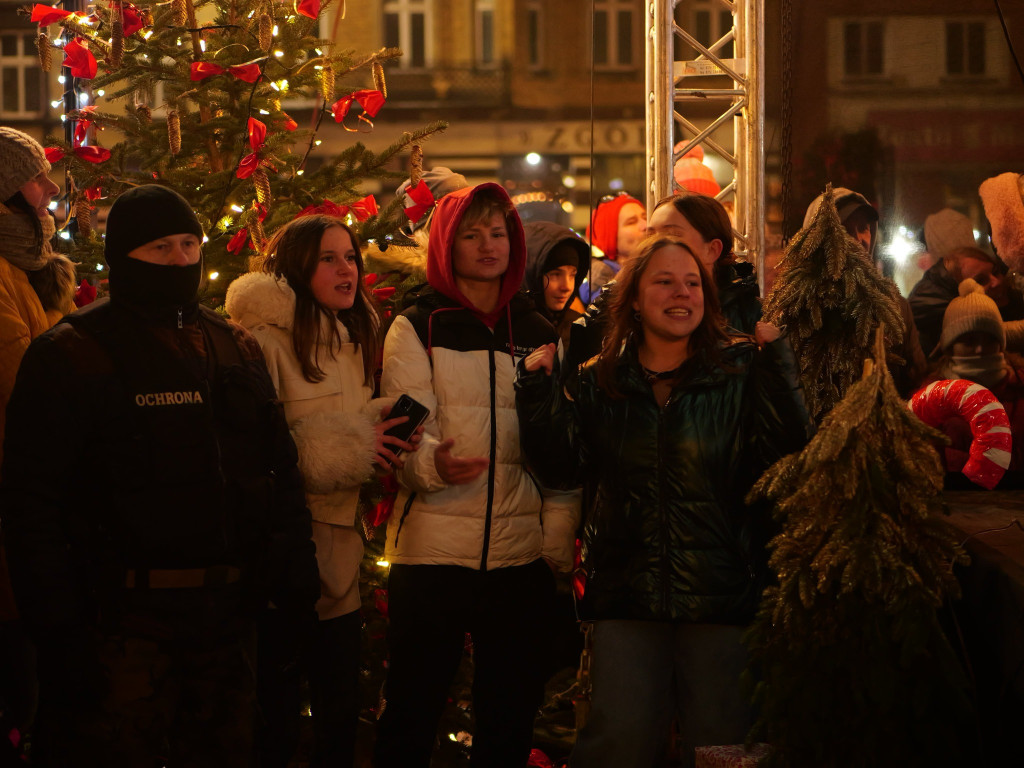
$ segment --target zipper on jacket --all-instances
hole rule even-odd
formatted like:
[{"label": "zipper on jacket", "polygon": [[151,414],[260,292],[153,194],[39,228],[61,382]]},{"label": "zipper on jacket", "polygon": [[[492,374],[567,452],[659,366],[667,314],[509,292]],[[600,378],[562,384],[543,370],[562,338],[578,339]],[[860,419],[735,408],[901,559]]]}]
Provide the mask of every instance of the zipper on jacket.
[{"label": "zipper on jacket", "polygon": [[492,511],[494,496],[495,464],[496,434],[496,368],[493,337],[489,351],[490,407],[490,447],[489,454],[490,462],[488,470],[487,500],[480,570],[486,571],[492,518]]},{"label": "zipper on jacket", "polygon": [[664,500],[664,492],[666,480],[665,442],[664,429],[665,414],[667,407],[672,400],[672,393],[670,393],[664,404],[659,407],[657,425],[657,462],[658,484],[658,510],[661,535],[660,558],[661,562],[662,606],[663,615],[668,616],[670,611],[670,564],[668,550],[669,529]]},{"label": "zipper on jacket", "polygon": [[411,509],[412,504],[416,496],[416,492],[412,492],[408,498],[404,506],[402,515],[396,533],[394,544],[397,547],[400,534],[405,521]]}]

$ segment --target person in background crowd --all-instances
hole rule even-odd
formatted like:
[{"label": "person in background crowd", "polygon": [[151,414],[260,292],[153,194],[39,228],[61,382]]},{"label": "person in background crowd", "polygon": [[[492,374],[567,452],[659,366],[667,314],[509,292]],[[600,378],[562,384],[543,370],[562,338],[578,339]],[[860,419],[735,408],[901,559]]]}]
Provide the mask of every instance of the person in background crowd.
[{"label": "person in background crowd", "polygon": [[[979,190],[990,232],[991,243],[1000,265],[1005,265],[1010,286],[1010,307],[1020,307],[1020,315],[1010,310],[996,298],[1004,321],[1007,338],[1007,349],[1018,352],[1024,351],[1024,280],[1021,276],[1024,267],[1024,177],[1017,173],[1003,173],[985,180],[980,186]],[[986,294],[992,295],[986,286]]]},{"label": "person in background crowd", "polygon": [[[0,291],[0,457],[2,461],[6,410],[22,358],[32,341],[74,308],[75,268],[67,258],[50,250],[56,226],[47,206],[60,189],[47,177],[51,169],[42,147],[32,137],[12,128],[0,127]],[[30,724],[35,699],[34,682],[31,677],[31,650],[17,615],[7,570],[4,545],[0,539],[0,660],[0,745],[5,743],[12,728],[23,734]],[[52,437],[57,443],[71,425],[65,425]]]},{"label": "person in background crowd", "polygon": [[[250,655],[256,615],[270,603],[287,616],[299,636],[314,626],[319,582],[296,452],[258,345],[248,333],[198,304],[203,230],[188,202],[169,188],[146,184],[121,194],[110,209],[105,244],[111,296],[72,314],[33,341],[25,354],[10,401],[0,500],[15,597],[38,652],[40,702],[32,749],[33,765],[64,767],[188,765],[253,766],[254,682]],[[81,416],[82,402],[104,415],[85,430],[67,431]]]},{"label": "person in background crowd", "polygon": [[527,259],[524,287],[533,299],[538,312],[553,324],[564,346],[568,346],[570,326],[575,319],[582,315],[571,307],[578,294],[579,288],[585,278],[589,255],[589,248],[584,240],[572,230],[552,222],[532,222],[524,225]]},{"label": "person in background crowd", "polygon": [[382,395],[408,395],[430,409],[421,446],[396,473],[402,488],[388,524],[385,555],[389,563],[389,664],[375,750],[376,768],[426,768],[430,763],[440,717],[469,632],[474,648],[473,710],[476,724],[470,760],[472,766],[523,768],[530,754],[534,717],[543,695],[544,651],[554,589],[553,569],[570,570],[578,515],[578,494],[546,494],[522,465],[513,387],[515,361],[540,346],[558,341],[555,332],[519,290],[527,259],[522,226],[506,191],[491,183],[449,193],[438,203],[430,233],[426,290],[394,322],[385,339]]},{"label": "person in background crowd", "polygon": [[[927,372],[927,363],[912,311],[908,300],[899,295],[899,306],[904,323],[902,343],[891,350],[892,355],[901,360],[889,359],[888,366],[898,392],[905,398],[917,389],[917,385]],[[841,222],[848,233],[862,248],[872,261],[881,269],[879,260],[876,255],[878,213],[862,194],[840,187],[834,189],[834,201]],[[804,227],[810,226],[825,195],[819,195],[806,210]]]},{"label": "person in background crowd", "polygon": [[580,288],[580,298],[585,306],[596,299],[602,287],[614,278],[641,239],[645,236],[647,227],[647,216],[644,204],[625,193],[602,200],[594,210],[587,236],[594,250],[590,265],[590,274]]},{"label": "person in background crowd", "polygon": [[683,240],[711,272],[715,282],[721,307],[728,327],[739,333],[753,334],[755,326],[761,317],[761,308],[756,277],[753,273],[753,265],[736,261],[733,251],[733,229],[727,212],[713,197],[696,193],[687,193],[663,199],[655,207],[648,222],[649,232],[674,236]]},{"label": "person in background crowd", "polygon": [[663,765],[673,715],[678,716],[683,765],[692,766],[696,745],[742,743],[751,723],[750,705],[739,681],[747,660],[740,636],[755,612],[766,577],[767,511],[746,506],[744,496],[763,470],[780,457],[803,446],[812,431],[792,350],[774,327],[760,322],[755,330],[759,346],[748,336],[727,336],[712,278],[703,263],[681,239],[658,235],[645,240],[621,272],[610,300],[610,328],[600,355],[562,385],[552,344],[539,348],[521,363],[516,396],[524,450],[542,483],[561,488],[582,483],[595,504],[584,523],[583,567],[588,575],[580,615],[593,623],[592,692],[590,716],[579,735],[569,764],[577,768]]},{"label": "person in background crowd", "polygon": [[[939,344],[943,353],[929,382],[950,379],[967,379],[988,388],[1005,408],[1012,435],[1012,449],[1010,465],[997,487],[1001,489],[1024,489],[1024,357],[1005,353],[1005,333],[998,307],[977,282],[969,278],[958,285],[959,296],[950,301],[945,311]],[[973,436],[969,424],[958,415],[947,419],[940,427],[952,443],[941,448],[947,473],[946,488],[978,488],[960,474],[968,459]]]},{"label": "person in background crowd", "polygon": [[[298,451],[309,506],[321,584],[318,627],[309,656],[309,681],[314,737],[313,767],[353,766],[360,701],[359,678],[362,624],[358,580],[363,548],[361,532],[356,529],[360,485],[371,477],[375,468],[386,470],[402,463],[391,448],[413,451],[414,446],[384,433],[408,418],[381,420],[382,402],[372,401],[374,371],[380,346],[380,318],[362,276],[364,272],[357,236],[339,219],[325,215],[310,215],[289,222],[272,236],[258,271],[241,276],[227,289],[226,304],[228,314],[254,335],[261,347]],[[280,718],[291,726],[292,736],[281,746],[280,765],[285,766],[294,751],[299,718],[298,681],[294,680],[292,698],[269,690],[263,698],[265,712],[284,698],[291,707]],[[275,630],[285,646],[293,632],[291,626],[267,627],[260,637],[272,643]]]},{"label": "person in background crowd", "polygon": [[981,286],[1000,308],[1004,321],[1024,319],[1024,296],[1007,281],[1004,265],[995,257],[976,247],[967,246],[954,248],[932,267],[913,288],[909,297],[909,301],[920,336],[922,347],[929,355],[935,351],[941,334],[942,319],[949,302],[957,296],[958,286],[962,280],[972,279]]}]

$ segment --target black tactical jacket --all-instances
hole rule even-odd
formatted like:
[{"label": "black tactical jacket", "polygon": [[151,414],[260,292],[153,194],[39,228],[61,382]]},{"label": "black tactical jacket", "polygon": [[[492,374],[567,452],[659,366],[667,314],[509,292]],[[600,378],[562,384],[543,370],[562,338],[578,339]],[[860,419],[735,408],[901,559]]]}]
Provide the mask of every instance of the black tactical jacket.
[{"label": "black tactical jacket", "polygon": [[520,373],[518,403],[523,442],[533,469],[553,488],[583,483],[593,501],[585,513],[584,554],[587,582],[581,613],[584,619],[629,619],[744,624],[751,618],[764,584],[768,519],[765,509],[747,506],[743,497],[768,464],[804,445],[813,428],[805,407],[794,356],[788,342],[780,340],[760,350],[750,341],[736,339],[722,350],[721,363],[709,369],[695,366],[660,408],[640,370],[634,349],[626,346],[616,371],[623,398],[612,398],[599,386],[593,362],[584,367],[569,399],[555,381],[541,373]]}]

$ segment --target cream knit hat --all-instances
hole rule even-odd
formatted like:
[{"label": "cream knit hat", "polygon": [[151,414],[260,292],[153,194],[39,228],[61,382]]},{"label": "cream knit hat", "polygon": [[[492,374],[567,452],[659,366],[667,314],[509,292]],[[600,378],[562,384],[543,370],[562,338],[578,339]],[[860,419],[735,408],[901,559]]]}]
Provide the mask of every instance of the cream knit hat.
[{"label": "cream knit hat", "polygon": [[984,289],[972,279],[968,278],[959,283],[959,297],[951,300],[944,313],[940,343],[941,350],[946,351],[961,335],[974,331],[985,332],[999,341],[1001,348],[1005,348],[1005,335],[1002,318],[995,302],[984,293]]},{"label": "cream knit hat", "polygon": [[42,146],[27,134],[9,127],[0,127],[0,203],[5,202],[17,192],[22,186],[42,172],[49,172],[51,168]]},{"label": "cream knit hat", "polygon": [[928,251],[935,259],[940,260],[956,249],[962,247],[977,247],[971,222],[965,215],[949,208],[945,208],[926,217],[924,228],[925,240]]}]

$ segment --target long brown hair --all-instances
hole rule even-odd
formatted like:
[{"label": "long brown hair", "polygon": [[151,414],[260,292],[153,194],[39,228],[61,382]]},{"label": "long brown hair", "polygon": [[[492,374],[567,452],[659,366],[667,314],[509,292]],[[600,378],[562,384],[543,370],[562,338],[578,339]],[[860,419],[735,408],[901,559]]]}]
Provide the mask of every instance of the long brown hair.
[{"label": "long brown hair", "polygon": [[322,319],[335,316],[315,300],[309,283],[318,266],[322,236],[327,229],[337,226],[347,232],[354,248],[358,272],[356,296],[352,308],[338,312],[336,316],[344,323],[352,339],[361,348],[365,381],[371,385],[380,346],[381,319],[372,295],[364,282],[364,266],[357,234],[337,217],[320,214],[299,217],[287,223],[274,234],[266,248],[267,255],[258,266],[259,270],[284,279],[296,295],[292,332],[293,347],[305,379],[313,384],[322,381],[325,375],[319,364],[318,350],[325,342],[332,355],[341,348],[342,341],[336,325],[331,325],[330,338],[325,340]]},{"label": "long brown hair", "polygon": [[596,364],[598,383],[612,397],[621,397],[616,381],[615,371],[625,343],[632,338],[638,344],[642,341],[644,332],[633,306],[638,299],[641,279],[654,255],[664,247],[677,246],[692,256],[699,272],[704,300],[704,316],[689,338],[690,359],[704,366],[714,365],[720,359],[720,348],[729,341],[716,288],[706,266],[680,238],[664,235],[652,235],[638,245],[633,258],[626,262],[616,279],[609,303],[609,328]]}]

